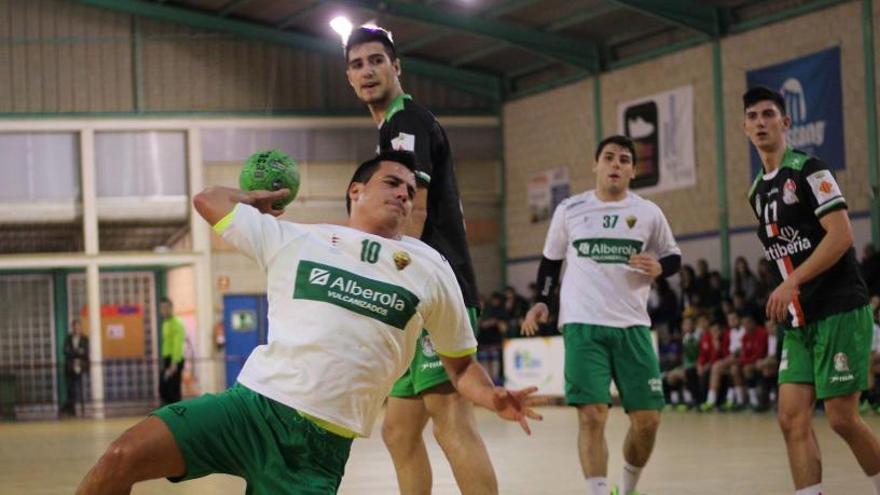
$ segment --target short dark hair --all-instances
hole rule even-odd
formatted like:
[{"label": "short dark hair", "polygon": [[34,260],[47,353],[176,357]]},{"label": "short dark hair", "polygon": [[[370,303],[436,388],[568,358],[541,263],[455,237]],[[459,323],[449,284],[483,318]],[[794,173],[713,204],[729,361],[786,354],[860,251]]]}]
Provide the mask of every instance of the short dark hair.
[{"label": "short dark hair", "polygon": [[383,45],[388,56],[392,62],[397,59],[396,50],[391,32],[380,27],[376,26],[361,26],[352,31],[346,42],[345,49],[345,57],[347,63],[350,50],[357,45],[373,42],[378,42]]},{"label": "short dark hair", "polygon": [[388,161],[398,163],[402,165],[415,174],[416,170],[416,157],[413,152],[397,150],[386,150],[378,154],[374,157],[360,164],[355,171],[346,189],[345,197],[346,205],[346,210],[350,215],[351,209],[351,200],[348,193],[353,183],[367,183],[383,161]]},{"label": "short dark hair", "polygon": [[629,137],[622,135],[612,135],[602,140],[598,145],[595,152],[595,160],[598,160],[605,146],[609,144],[615,144],[625,148],[631,153],[633,163],[635,163],[637,157],[635,150],[635,146],[633,142]]},{"label": "short dark hair", "polygon": [[765,86],[756,86],[748,89],[743,95],[743,107],[744,111],[750,107],[762,101],[770,101],[778,107],[782,115],[786,116],[786,104],[784,98],[780,93]]},{"label": "short dark hair", "polygon": [[161,303],[159,304],[167,303],[173,306],[173,304],[171,300],[167,297],[162,297],[159,302]]}]

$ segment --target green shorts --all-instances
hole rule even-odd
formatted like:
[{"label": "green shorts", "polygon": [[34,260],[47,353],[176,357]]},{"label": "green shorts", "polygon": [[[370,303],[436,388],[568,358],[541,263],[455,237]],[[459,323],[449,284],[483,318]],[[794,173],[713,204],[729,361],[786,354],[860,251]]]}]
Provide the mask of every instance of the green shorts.
[{"label": "green shorts", "polygon": [[847,312],[835,314],[798,328],[785,328],[782,355],[779,367],[778,383],[793,383],[814,384],[817,399],[849,395],[867,388],[869,359],[873,336],[873,322],[869,306],[864,306]]},{"label": "green shorts", "polygon": [[[426,390],[446,382],[450,380],[440,360],[440,356],[436,353],[427,331],[423,329],[419,339],[414,357],[410,365],[404,373],[395,383],[390,393],[391,397],[407,398],[419,395]],[[475,333],[477,328],[477,309],[469,306],[467,310],[471,325]]]},{"label": "green shorts", "polygon": [[566,324],[563,328],[565,355],[564,371],[566,403],[572,405],[611,404],[610,384],[613,379],[619,391],[621,402],[626,411],[645,410],[662,410],[665,404],[658,358],[653,346],[650,330],[644,326],[635,326],[623,328],[584,324]]},{"label": "green shorts", "polygon": [[352,440],[331,433],[304,418],[295,410],[259,394],[237,383],[231,388],[219,394],[211,394],[165,406],[151,413],[163,421],[170,429],[186,463],[186,475],[168,480],[175,482],[198,478],[214,473],[225,473],[246,478],[248,494],[335,494],[338,489],[349,454]]}]

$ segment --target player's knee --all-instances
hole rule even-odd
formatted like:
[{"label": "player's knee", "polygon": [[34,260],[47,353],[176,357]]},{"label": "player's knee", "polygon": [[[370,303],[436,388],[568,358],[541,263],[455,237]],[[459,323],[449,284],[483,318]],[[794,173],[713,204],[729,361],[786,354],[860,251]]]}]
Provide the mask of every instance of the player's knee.
[{"label": "player's knee", "polygon": [[607,409],[603,409],[595,406],[585,406],[578,409],[579,424],[581,429],[590,432],[604,431],[605,424],[607,420]]},{"label": "player's knee", "polygon": [[645,413],[632,416],[632,427],[635,434],[639,436],[653,436],[658,431],[660,423],[660,413]]},{"label": "player's knee", "polygon": [[829,410],[826,412],[829,424],[832,430],[840,436],[845,438],[858,433],[860,428],[859,427],[860,418],[856,412],[841,412]]},{"label": "player's knee", "polygon": [[386,421],[382,424],[381,433],[383,441],[390,450],[393,449],[410,448],[418,443],[421,439],[421,431],[417,432],[411,432],[406,428],[398,424]]},{"label": "player's knee", "polygon": [[127,440],[126,436],[124,435],[111,443],[99,460],[95,468],[98,479],[104,479],[111,476],[118,480],[126,480],[130,478],[132,474],[134,466],[133,458],[134,456],[133,448]]},{"label": "player's knee", "polygon": [[778,417],[778,421],[783,434],[787,437],[801,435],[808,435],[811,427],[810,422],[812,411],[809,415],[801,411],[790,412],[786,411],[780,411]]},{"label": "player's knee", "polygon": [[479,442],[480,438],[475,426],[472,422],[466,421],[462,421],[457,423],[446,421],[435,422],[433,424],[432,433],[439,444],[445,448],[453,448],[460,445],[462,446],[471,445],[475,442]]}]

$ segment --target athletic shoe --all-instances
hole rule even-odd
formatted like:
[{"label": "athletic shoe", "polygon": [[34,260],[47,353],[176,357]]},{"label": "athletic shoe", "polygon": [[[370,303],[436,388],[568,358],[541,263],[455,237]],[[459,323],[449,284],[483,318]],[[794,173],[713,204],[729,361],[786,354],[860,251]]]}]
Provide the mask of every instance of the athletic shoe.
[{"label": "athletic shoe", "polygon": [[744,409],[744,405],[740,404],[730,401],[726,401],[722,407],[725,412],[738,412]]},{"label": "athletic shoe", "polygon": [[[611,495],[622,495],[617,486],[614,486],[611,492]],[[633,490],[629,492],[625,495],[645,495],[647,494],[642,494],[635,490]]]}]

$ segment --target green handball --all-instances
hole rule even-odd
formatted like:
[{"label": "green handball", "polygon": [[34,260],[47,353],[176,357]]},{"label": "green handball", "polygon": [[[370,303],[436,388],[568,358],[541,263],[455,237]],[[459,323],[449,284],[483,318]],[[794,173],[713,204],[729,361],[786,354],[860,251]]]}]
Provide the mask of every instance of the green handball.
[{"label": "green handball", "polygon": [[277,201],[271,206],[277,210],[281,210],[293,201],[297,195],[300,183],[300,175],[298,163],[282,151],[276,150],[254,152],[246,161],[239,177],[239,188],[246,191],[263,190],[273,191],[286,188],[290,190],[290,194],[282,200]]}]

